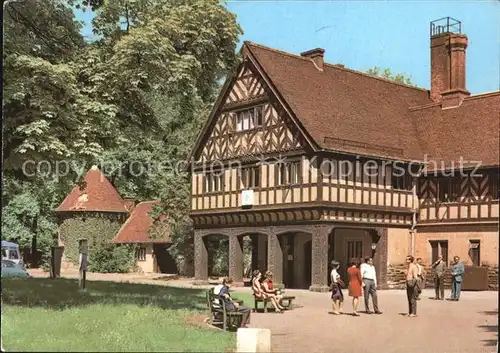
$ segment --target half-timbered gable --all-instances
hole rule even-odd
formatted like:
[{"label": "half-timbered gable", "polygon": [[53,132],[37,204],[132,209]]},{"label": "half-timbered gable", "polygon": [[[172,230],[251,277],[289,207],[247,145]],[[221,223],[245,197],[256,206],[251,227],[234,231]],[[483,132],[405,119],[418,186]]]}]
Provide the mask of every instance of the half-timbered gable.
[{"label": "half-timbered gable", "polygon": [[445,225],[449,223],[475,224],[484,223],[497,223],[499,215],[498,169],[483,169],[475,171],[473,176],[469,175],[445,176],[446,175],[421,177],[419,181],[419,192],[420,212],[419,225],[423,226],[430,225]]},{"label": "half-timbered gable", "polygon": [[248,157],[260,157],[266,155],[302,150],[306,143],[295,125],[276,99],[260,75],[255,69],[250,62],[246,61],[241,65],[238,75],[232,81],[224,96],[223,103],[216,112],[205,135],[201,139],[199,150],[195,154],[195,162],[204,163],[212,161],[225,161]]},{"label": "half-timbered gable", "polygon": [[230,89],[224,102],[224,106],[227,107],[252,100],[258,100],[256,99],[267,97],[265,83],[260,79],[258,75],[248,62],[245,62],[240,68],[232,86]]}]

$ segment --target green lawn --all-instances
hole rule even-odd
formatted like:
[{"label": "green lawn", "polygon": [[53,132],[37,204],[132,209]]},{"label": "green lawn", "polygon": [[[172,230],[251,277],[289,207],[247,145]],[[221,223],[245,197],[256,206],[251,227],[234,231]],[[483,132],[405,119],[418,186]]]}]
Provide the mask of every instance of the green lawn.
[{"label": "green lawn", "polygon": [[[162,286],[98,281],[87,282],[87,291],[79,291],[77,281],[66,279],[32,279],[26,280],[2,279],[3,298],[2,317],[2,346],[8,351],[182,351],[186,352],[205,351],[219,352],[232,351],[235,346],[235,334],[211,329],[202,323],[203,315],[207,316],[205,290],[182,289]],[[251,294],[235,294],[234,298],[243,299],[246,305],[251,305]]]}]

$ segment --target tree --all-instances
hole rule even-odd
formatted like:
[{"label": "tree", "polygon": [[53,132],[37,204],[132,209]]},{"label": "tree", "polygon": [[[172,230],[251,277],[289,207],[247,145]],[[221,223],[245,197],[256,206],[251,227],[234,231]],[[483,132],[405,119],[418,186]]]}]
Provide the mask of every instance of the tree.
[{"label": "tree", "polygon": [[[184,253],[192,250],[192,229],[187,216],[189,211],[189,181],[187,173],[178,167],[186,157],[203,122],[206,118],[220,88],[218,83],[238,63],[235,51],[241,30],[233,14],[216,0],[163,1],[159,0],[113,0],[103,1],[23,0],[9,5],[5,18],[4,89],[3,171],[6,184],[2,201],[2,210],[7,216],[2,223],[3,234],[11,240],[17,240],[27,246],[30,239],[43,236],[54,240],[56,225],[53,211],[81,175],[74,166],[63,175],[45,174],[36,169],[36,163],[49,160],[51,167],[57,162],[70,162],[86,170],[93,164],[99,164],[122,195],[142,200],[161,199],[164,205],[153,215],[159,219],[161,214],[167,214],[172,227],[173,253]],[[93,26],[100,39],[92,43],[86,43],[80,33],[80,25],[75,19],[70,6],[98,6]]]},{"label": "tree", "polygon": [[367,70],[366,73],[370,75],[382,77],[386,79],[405,84],[416,87],[418,87],[413,83],[411,75],[408,75],[404,73],[399,73],[393,74],[390,69],[386,68],[382,71],[380,67],[376,66],[372,68]]},{"label": "tree", "polygon": [[[95,87],[100,94],[109,93],[112,102],[119,107],[117,118],[123,133],[130,141],[126,148],[109,148],[105,153],[105,159],[117,161],[112,174],[113,181],[123,193],[140,199],[161,198],[164,207],[154,215],[167,214],[172,230],[171,235],[174,245],[171,249],[173,255],[192,253],[192,229],[188,218],[190,194],[188,174],[177,166],[185,159],[215,99],[220,87],[217,83],[238,63],[235,53],[236,46],[241,30],[232,14],[216,0],[190,1],[115,0],[105,2],[94,21],[94,31],[102,38],[93,45],[100,56],[99,62],[91,73],[101,77]],[[131,171],[134,161],[151,162],[151,167],[135,176]],[[158,160],[168,165],[167,170],[161,170]]]}]

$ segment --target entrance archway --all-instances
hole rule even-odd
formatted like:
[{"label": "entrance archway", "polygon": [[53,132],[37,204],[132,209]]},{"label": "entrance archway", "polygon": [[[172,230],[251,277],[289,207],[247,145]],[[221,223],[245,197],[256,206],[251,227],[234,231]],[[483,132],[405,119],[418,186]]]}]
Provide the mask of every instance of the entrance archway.
[{"label": "entrance archway", "polygon": [[218,277],[223,277],[229,275],[229,240],[227,236],[214,234],[215,235],[208,235],[203,238],[205,242],[208,255],[208,276],[213,278]]}]

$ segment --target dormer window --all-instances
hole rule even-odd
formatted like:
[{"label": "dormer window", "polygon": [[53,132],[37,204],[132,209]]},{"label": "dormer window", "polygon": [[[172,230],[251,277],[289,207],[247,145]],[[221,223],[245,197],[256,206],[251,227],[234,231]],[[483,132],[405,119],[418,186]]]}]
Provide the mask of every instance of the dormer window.
[{"label": "dormer window", "polygon": [[250,130],[262,126],[262,106],[257,106],[259,107],[254,107],[247,109],[236,112],[236,131],[241,131]]}]

